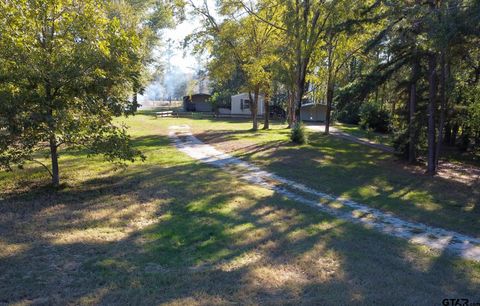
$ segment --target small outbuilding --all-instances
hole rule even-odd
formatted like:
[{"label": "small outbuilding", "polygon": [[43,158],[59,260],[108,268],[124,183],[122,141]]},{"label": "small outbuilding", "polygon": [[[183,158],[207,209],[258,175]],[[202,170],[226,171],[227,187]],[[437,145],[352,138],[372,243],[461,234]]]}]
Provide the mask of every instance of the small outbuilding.
[{"label": "small outbuilding", "polygon": [[[248,93],[240,93],[242,94],[235,95],[231,97],[231,116],[237,115],[244,116],[251,116],[251,104],[250,97]],[[264,115],[264,96],[259,94],[258,99],[258,108],[257,113],[260,117]]]},{"label": "small outbuilding", "polygon": [[208,94],[198,93],[200,94],[196,94],[185,96],[183,98],[183,110],[186,112],[212,112],[213,110],[213,105],[212,103],[208,101],[211,96]]},{"label": "small outbuilding", "polygon": [[312,103],[308,103],[301,106],[300,113],[301,119],[302,121],[313,122],[325,122],[326,118],[326,116],[327,106],[323,104]]}]

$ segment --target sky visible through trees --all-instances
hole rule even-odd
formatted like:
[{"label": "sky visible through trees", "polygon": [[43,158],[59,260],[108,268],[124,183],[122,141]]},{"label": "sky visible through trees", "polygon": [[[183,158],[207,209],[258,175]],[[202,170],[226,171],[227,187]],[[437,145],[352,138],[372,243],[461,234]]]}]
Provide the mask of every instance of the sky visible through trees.
[{"label": "sky visible through trees", "polygon": [[[257,117],[259,95],[264,95],[264,108],[268,114],[270,107],[284,110],[289,127],[299,124],[302,104],[314,102],[326,105],[326,135],[334,121],[359,124],[366,130],[393,134],[395,150],[410,163],[426,161],[428,174],[434,175],[446,148],[472,160],[478,159],[480,147],[480,0],[444,0],[410,1],[379,0],[357,1],[350,0],[312,1],[273,0],[169,1],[83,1],[61,0],[39,1],[1,1],[0,64],[1,129],[0,140],[0,164],[9,170],[28,161],[38,162],[50,172],[53,185],[59,185],[58,152],[59,147],[79,147],[121,164],[143,158],[141,152],[132,149],[126,129],[113,123],[113,117],[133,114],[145,99],[179,100],[184,95],[200,91],[211,92],[214,109],[229,104],[231,94],[246,92],[250,95],[253,130],[269,128],[269,116]],[[33,156],[45,148],[49,149],[50,167]],[[189,58],[179,61],[179,44]]]}]

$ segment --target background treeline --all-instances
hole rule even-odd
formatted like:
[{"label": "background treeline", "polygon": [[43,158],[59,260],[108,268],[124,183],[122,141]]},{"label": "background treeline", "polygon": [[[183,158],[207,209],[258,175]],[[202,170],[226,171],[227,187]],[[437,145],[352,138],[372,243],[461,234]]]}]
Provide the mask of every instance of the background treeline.
[{"label": "background treeline", "polygon": [[[214,102],[224,104],[232,92],[245,91],[251,93],[252,111],[256,110],[259,93],[265,93],[265,103],[282,105],[287,110],[287,119],[290,126],[299,121],[301,102],[307,100],[327,104],[326,134],[333,119],[348,123],[354,123],[375,131],[393,133],[395,147],[405,159],[415,163],[420,155],[427,157],[429,174],[435,174],[442,148],[446,145],[470,152],[479,151],[480,141],[480,0],[374,1],[341,0],[323,1],[263,0],[251,2],[240,0],[221,0],[215,9],[195,2],[190,2],[197,14],[203,18],[203,27],[186,40],[195,42],[195,51],[200,52],[206,50],[210,53],[209,74],[213,82]],[[258,129],[257,117],[253,115],[253,128]],[[264,128],[268,128],[268,116],[265,117]]]}]

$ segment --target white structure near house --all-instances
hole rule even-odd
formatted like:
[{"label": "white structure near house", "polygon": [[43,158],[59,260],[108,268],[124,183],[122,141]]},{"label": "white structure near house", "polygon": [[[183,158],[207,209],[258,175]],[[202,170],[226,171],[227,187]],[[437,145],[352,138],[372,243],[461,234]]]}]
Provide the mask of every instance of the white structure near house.
[{"label": "white structure near house", "polygon": [[301,120],[304,121],[323,122],[326,120],[326,116],[327,106],[324,104],[312,103],[302,104],[300,111]]},{"label": "white structure near house", "polygon": [[[251,103],[250,98],[248,93],[240,93],[242,94],[235,95],[231,97],[231,115],[242,115],[251,116]],[[258,109],[257,114],[261,116],[265,115],[264,114],[264,96],[259,94],[258,99]]]}]

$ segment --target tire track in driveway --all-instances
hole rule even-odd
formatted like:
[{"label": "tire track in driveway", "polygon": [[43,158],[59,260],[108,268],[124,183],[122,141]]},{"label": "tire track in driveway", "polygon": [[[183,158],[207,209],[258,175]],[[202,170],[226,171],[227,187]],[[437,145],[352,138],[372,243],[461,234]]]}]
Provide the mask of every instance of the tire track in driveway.
[{"label": "tire track in driveway", "polygon": [[[204,143],[192,135],[189,125],[169,126],[169,137],[178,150],[199,161],[222,169],[231,173],[241,179],[276,192],[290,199],[315,208],[341,219],[367,227],[389,235],[405,239],[413,243],[422,245],[439,250],[446,250],[465,259],[480,261],[480,239],[441,228],[428,226],[422,223],[403,220],[393,215],[348,199],[324,193],[293,181],[276,175],[216,149],[212,146]],[[332,203],[339,203],[344,207],[340,208],[330,205]],[[321,201],[309,199],[316,196]]]}]

